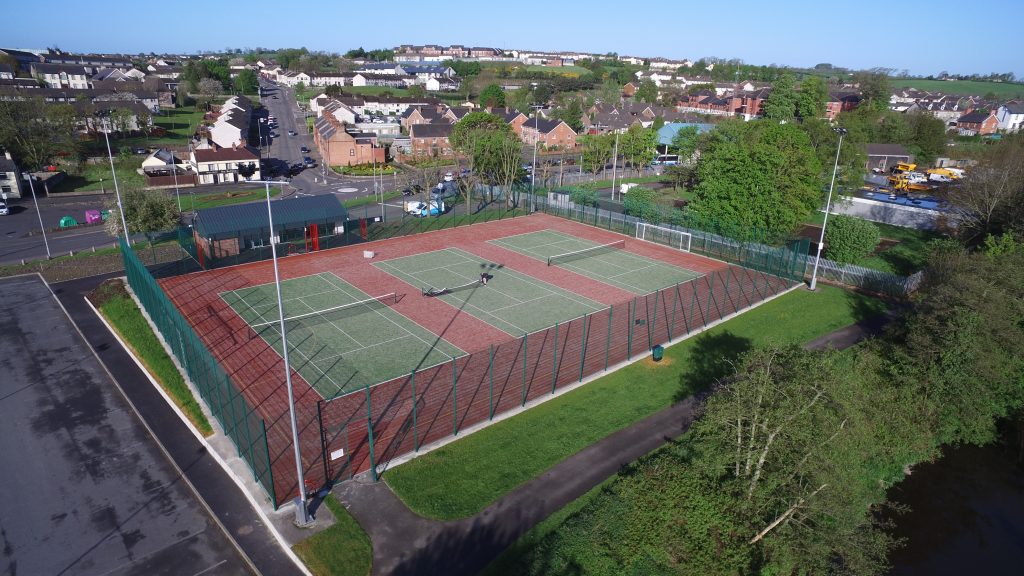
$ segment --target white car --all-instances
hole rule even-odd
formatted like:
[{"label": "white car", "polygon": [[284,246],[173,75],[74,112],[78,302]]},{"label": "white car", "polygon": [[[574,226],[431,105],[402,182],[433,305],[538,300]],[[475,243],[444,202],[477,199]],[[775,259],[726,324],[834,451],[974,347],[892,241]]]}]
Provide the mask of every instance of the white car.
[{"label": "white car", "polygon": [[409,201],[404,203],[404,209],[406,213],[418,217],[437,216],[444,212],[444,202],[430,201],[429,203],[421,201]]},{"label": "white car", "polygon": [[5,203],[5,202],[0,201],[0,215],[8,215],[9,213],[9,209]]}]

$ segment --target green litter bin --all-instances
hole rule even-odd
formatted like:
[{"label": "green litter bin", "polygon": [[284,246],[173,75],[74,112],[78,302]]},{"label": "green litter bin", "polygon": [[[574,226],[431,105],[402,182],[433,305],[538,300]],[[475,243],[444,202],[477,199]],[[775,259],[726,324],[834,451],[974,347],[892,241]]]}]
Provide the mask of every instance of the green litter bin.
[{"label": "green litter bin", "polygon": [[657,362],[662,360],[664,352],[664,347],[660,345],[655,345],[652,349],[652,359]]},{"label": "green litter bin", "polygon": [[74,227],[78,225],[76,219],[70,216],[63,216],[59,222],[59,227],[62,228]]}]

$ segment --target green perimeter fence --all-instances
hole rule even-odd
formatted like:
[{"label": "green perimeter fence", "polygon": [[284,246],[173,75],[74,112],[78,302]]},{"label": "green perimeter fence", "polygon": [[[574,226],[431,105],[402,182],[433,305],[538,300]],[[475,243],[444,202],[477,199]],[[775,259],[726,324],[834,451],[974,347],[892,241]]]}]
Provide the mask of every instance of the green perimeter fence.
[{"label": "green perimeter fence", "polygon": [[254,477],[270,498],[276,510],[278,503],[275,493],[265,422],[256,413],[175,306],[171,303],[150,272],[131,248],[121,239],[120,248],[129,284],[163,338],[227,436],[234,444],[238,454],[248,465]]}]

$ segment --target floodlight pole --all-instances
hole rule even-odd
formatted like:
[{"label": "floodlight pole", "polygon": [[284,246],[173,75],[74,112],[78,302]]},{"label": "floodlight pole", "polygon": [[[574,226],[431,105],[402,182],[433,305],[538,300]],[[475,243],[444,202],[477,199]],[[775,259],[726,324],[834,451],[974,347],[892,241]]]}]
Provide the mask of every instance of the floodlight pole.
[{"label": "floodlight pole", "polygon": [[809,287],[812,291],[816,289],[817,279],[817,274],[823,248],[826,227],[830,210],[831,200],[835,182],[840,152],[844,135],[848,132],[845,128],[837,127],[832,129],[839,135],[839,139],[833,173],[827,199],[827,203],[815,260],[812,276]]},{"label": "floodlight pole", "polygon": [[534,143],[533,158],[531,172],[531,212],[536,212],[536,207],[535,197],[536,167],[539,138],[539,110],[543,107],[540,105],[530,105],[534,110],[535,122]]},{"label": "floodlight pole", "polygon": [[264,179],[266,194],[270,243],[271,247],[281,340],[291,427],[298,484],[300,496],[294,500],[295,508],[295,524],[300,527],[308,526],[313,522],[306,505],[307,496],[300,450],[292,379],[289,358],[279,272],[273,226],[270,189],[270,182]]},{"label": "floodlight pole", "polygon": [[[48,259],[52,258],[46,235],[45,227],[42,220],[41,213],[39,209],[37,197],[34,190],[34,177],[30,172],[24,174],[24,178],[29,181],[30,188],[38,218]],[[6,194],[3,198],[6,199]]]},{"label": "floodlight pole", "polygon": [[615,186],[617,167],[617,155],[619,140],[619,133],[616,131],[615,141],[613,153],[613,170],[612,177],[611,194],[611,198],[614,202],[615,198]]},{"label": "floodlight pole", "polygon": [[130,247],[131,243],[130,237],[126,221],[122,200],[119,191],[115,167],[112,155],[109,139],[110,120],[108,116],[106,119],[107,128],[104,132],[106,142],[106,146],[108,150],[108,158],[110,163],[117,202],[122,223],[122,229],[125,240]]}]

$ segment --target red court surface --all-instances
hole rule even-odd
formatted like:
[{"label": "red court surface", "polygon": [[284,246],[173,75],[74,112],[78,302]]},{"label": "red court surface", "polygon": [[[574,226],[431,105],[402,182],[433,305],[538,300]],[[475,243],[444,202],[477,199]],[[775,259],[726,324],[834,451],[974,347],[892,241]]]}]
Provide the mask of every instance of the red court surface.
[{"label": "red court surface", "polygon": [[[371,457],[368,411],[372,417],[373,464],[378,465],[559,388],[687,333],[700,326],[750,306],[791,286],[786,280],[641,240],[627,239],[625,250],[705,275],[640,299],[627,291],[488,243],[492,239],[545,230],[555,230],[600,244],[622,239],[620,234],[544,214],[525,216],[286,257],[278,261],[282,280],[329,271],[369,294],[399,293],[395,310],[471,355],[325,403],[297,372],[292,371],[306,478],[318,484],[370,469]],[[253,332],[218,294],[274,281],[270,260],[163,279],[160,285],[265,422],[278,503],[297,494],[282,357]],[[610,309],[518,340],[438,299],[421,297],[421,287],[407,284],[371,265],[376,262],[450,247],[459,249],[607,305]],[[345,457],[325,463],[325,455],[343,448]],[[376,252],[373,259],[364,258],[364,249]]]}]

